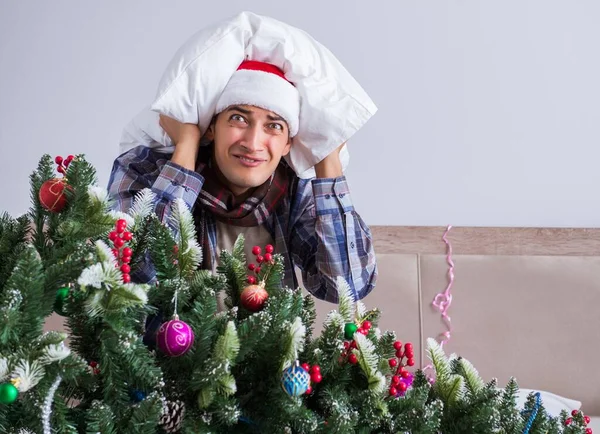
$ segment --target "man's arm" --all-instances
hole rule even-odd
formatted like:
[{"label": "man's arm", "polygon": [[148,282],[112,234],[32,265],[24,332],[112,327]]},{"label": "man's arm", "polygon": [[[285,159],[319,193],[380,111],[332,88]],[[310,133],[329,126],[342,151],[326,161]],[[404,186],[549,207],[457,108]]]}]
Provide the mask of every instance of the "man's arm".
[{"label": "man's arm", "polygon": [[114,162],[109,181],[108,188],[109,197],[112,202],[112,208],[117,211],[128,212],[137,193],[146,188],[151,189],[157,198],[154,211],[162,222],[168,223],[174,201],[179,198],[183,199],[190,209],[195,203],[204,181],[201,175],[185,168],[169,160],[169,155],[159,153],[146,146],[139,146],[116,158]]},{"label": "man's arm", "polygon": [[[131,208],[136,194],[142,190],[148,188],[157,196],[154,205],[154,211],[161,221],[168,224],[175,235],[178,229],[171,225],[171,217],[175,200],[179,198],[183,199],[189,209],[192,209],[201,190],[204,181],[203,177],[194,170],[198,150],[199,130],[195,125],[183,124],[167,119],[164,126],[161,118],[161,123],[176,145],[176,149],[172,156],[165,154],[159,153],[146,146],[139,146],[120,156],[114,162],[108,186],[109,197],[112,202],[112,208],[118,211],[127,212]],[[139,269],[132,272],[132,276],[135,281],[142,282],[152,281],[155,273],[148,260]]]},{"label": "man's arm", "polygon": [[377,278],[377,270],[371,232],[354,208],[346,179],[343,175],[339,158],[339,147],[333,154],[315,167],[317,178],[312,180],[300,180],[298,188],[296,202],[301,203],[304,208],[302,214],[292,229],[290,251],[293,260],[302,270],[303,282],[306,289],[318,298],[333,302],[338,302],[336,282],[338,276],[344,277],[354,292],[355,299],[362,299],[374,288]]}]

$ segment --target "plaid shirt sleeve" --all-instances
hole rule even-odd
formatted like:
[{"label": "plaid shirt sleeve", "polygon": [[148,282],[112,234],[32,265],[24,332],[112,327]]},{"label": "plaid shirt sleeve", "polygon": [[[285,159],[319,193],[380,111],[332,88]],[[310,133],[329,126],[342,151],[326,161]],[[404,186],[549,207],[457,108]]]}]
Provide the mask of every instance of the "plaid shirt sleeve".
[{"label": "plaid shirt sleeve", "polygon": [[[150,188],[155,194],[157,199],[155,203],[155,213],[163,223],[169,224],[175,199],[182,198],[191,210],[201,190],[204,180],[201,175],[171,162],[168,155],[157,152],[146,146],[139,146],[119,156],[114,162],[109,181],[108,188],[109,196],[114,210],[125,212],[129,211],[136,194],[143,189]],[[153,280],[155,275],[153,268],[148,259],[137,268],[131,272],[132,280],[139,282],[149,282]],[[170,226],[175,235],[176,228]]]},{"label": "plaid shirt sleeve", "polygon": [[356,299],[362,299],[374,288],[377,278],[377,268],[370,229],[355,210],[351,198],[346,178],[344,176],[334,179],[324,179],[300,180],[298,194],[306,196],[299,201],[304,204],[302,213],[292,230],[291,245],[291,254],[294,261],[302,270],[303,283],[308,291],[318,298],[335,303],[338,301],[336,279],[341,275],[349,284]]}]

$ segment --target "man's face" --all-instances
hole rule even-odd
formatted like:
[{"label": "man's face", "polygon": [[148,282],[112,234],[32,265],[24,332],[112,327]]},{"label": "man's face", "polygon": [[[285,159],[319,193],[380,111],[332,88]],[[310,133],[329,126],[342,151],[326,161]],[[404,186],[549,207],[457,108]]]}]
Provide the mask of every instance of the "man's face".
[{"label": "man's face", "polygon": [[289,153],[291,145],[291,140],[287,123],[278,115],[269,111],[253,106],[233,106],[220,113],[209,131],[212,135],[214,140],[214,155],[216,164],[225,179],[223,180],[234,195],[238,196],[245,193],[248,189],[262,185],[275,171],[282,157]]}]

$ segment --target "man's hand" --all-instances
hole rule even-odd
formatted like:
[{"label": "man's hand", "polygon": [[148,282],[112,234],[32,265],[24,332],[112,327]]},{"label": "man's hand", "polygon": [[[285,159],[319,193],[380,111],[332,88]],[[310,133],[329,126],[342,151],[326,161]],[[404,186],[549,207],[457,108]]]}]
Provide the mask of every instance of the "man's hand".
[{"label": "man's hand", "polygon": [[159,118],[159,124],[167,134],[175,145],[182,143],[192,143],[199,144],[201,136],[200,130],[198,126],[194,124],[189,124],[180,122],[174,119],[161,114]]},{"label": "man's hand", "polygon": [[194,124],[183,123],[161,114],[159,120],[159,124],[171,139],[175,146],[175,150],[172,156],[171,161],[189,170],[195,170],[201,135],[199,127]]},{"label": "man's hand", "polygon": [[339,156],[341,150],[345,143],[343,143],[326,157],[321,161],[315,165],[316,178],[336,178],[342,176],[343,174],[341,162]]}]

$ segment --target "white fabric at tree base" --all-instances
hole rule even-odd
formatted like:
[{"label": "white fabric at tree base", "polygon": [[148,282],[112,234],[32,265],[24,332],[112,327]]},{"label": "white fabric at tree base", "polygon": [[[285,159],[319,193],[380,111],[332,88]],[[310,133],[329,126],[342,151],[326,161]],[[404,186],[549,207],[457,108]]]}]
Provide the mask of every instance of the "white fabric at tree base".
[{"label": "white fabric at tree base", "polygon": [[220,113],[227,108],[234,105],[252,105],[275,113],[284,118],[288,125],[292,137],[297,135],[299,127],[298,123],[300,102],[298,92],[292,84],[272,73],[252,70],[241,70],[235,72],[228,83],[226,88],[219,98],[216,108],[216,113]]},{"label": "white fabric at tree base", "polygon": [[559,417],[562,410],[566,411],[570,414],[572,410],[580,410],[582,406],[581,402],[560,396],[549,392],[538,390],[520,389],[517,398],[517,406],[522,409],[524,406],[529,394],[539,392],[541,395],[542,404],[546,410],[547,413],[552,417]]},{"label": "white fabric at tree base", "polygon": [[[160,82],[156,99],[151,105],[152,110],[174,118],[182,122],[198,124],[202,132],[206,130],[215,112],[217,103],[230,78],[242,62],[247,59],[270,63],[282,69],[287,79],[295,85],[301,99],[298,135],[294,137],[291,152],[285,159],[299,176],[305,178],[315,175],[310,169],[343,143],[347,142],[377,111],[376,106],[363,89],[330,51],[305,32],[274,19],[247,12],[243,12],[230,19],[204,29],[194,35],[179,49],[167,68]],[[125,129],[121,151],[132,146],[126,142],[137,134],[146,137],[158,136],[163,138],[155,143],[141,142],[167,152],[172,145],[163,133],[156,134],[157,118],[147,115],[137,116]],[[343,168],[347,165],[348,158],[344,150],[342,161]]]}]

